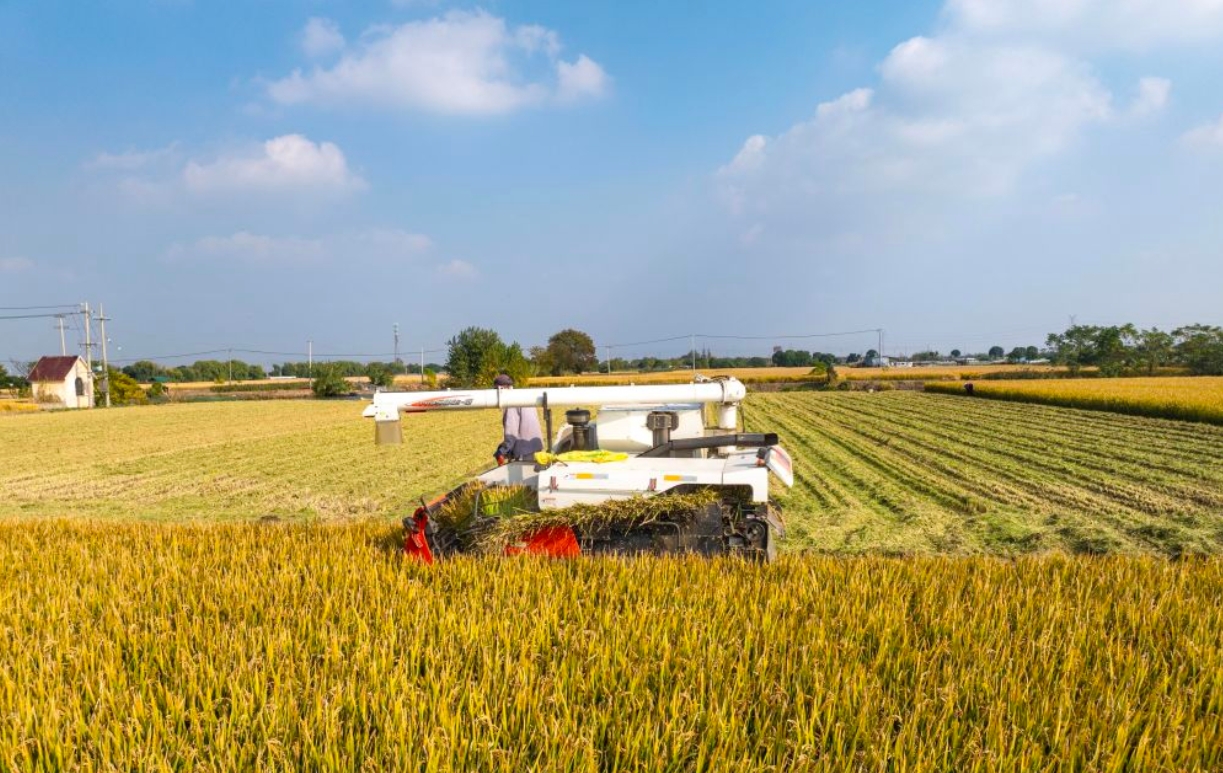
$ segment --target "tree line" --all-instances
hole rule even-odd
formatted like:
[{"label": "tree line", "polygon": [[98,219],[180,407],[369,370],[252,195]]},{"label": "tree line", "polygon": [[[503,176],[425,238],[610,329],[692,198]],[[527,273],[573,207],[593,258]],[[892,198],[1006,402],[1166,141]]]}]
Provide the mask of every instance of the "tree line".
[{"label": "tree line", "polygon": [[1102,376],[1143,374],[1154,375],[1160,367],[1170,366],[1181,367],[1196,375],[1223,375],[1223,327],[1198,324],[1183,326],[1168,332],[1153,328],[1142,330],[1131,324],[1116,326],[1073,325],[1061,333],[1050,334],[1047,339],[1047,348],[1053,362],[1066,366],[1072,375],[1077,375],[1085,367],[1096,367]]},{"label": "tree line", "polygon": [[[601,363],[592,337],[571,327],[549,337],[547,345],[524,348],[516,342],[506,343],[495,330],[469,326],[448,341],[446,362],[425,364],[425,382],[436,385],[438,373],[448,373],[450,385],[457,387],[487,387],[498,373],[507,373],[520,383],[535,375],[561,376],[603,370],[649,372],[697,368],[711,370],[736,368],[789,367],[831,368],[874,364],[879,355],[874,349],[842,356],[824,352],[777,348],[771,356],[719,356],[707,349],[689,351],[674,357],[613,358]],[[1128,324],[1116,326],[1073,325],[1060,333],[1049,333],[1044,347],[1016,346],[1008,352],[998,344],[981,353],[921,351],[909,358],[916,362],[972,359],[1023,363],[1043,359],[1065,366],[1072,376],[1093,367],[1103,376],[1154,374],[1160,367],[1181,367],[1194,374],[1223,375],[1223,328],[1200,324],[1186,325],[1167,332],[1154,328],[1143,330]],[[346,377],[367,377],[375,386],[390,387],[396,375],[421,375],[419,363],[341,360],[322,363],[288,362],[274,364],[269,368],[240,360],[206,360],[178,366],[165,366],[143,359],[115,371],[139,383],[248,381],[280,376],[303,378],[329,385],[327,391],[334,394],[347,389]],[[20,366],[15,377],[0,367],[0,388],[17,389],[25,385]]]}]

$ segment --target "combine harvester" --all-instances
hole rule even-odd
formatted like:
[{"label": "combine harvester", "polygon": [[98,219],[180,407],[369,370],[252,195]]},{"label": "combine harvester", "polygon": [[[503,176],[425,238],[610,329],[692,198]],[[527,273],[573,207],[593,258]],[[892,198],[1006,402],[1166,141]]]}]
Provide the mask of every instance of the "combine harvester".
[{"label": "combine harvester", "polygon": [[[424,503],[405,521],[405,552],[426,561],[461,549],[462,537],[436,521],[441,509],[475,492],[473,508],[479,508],[480,492],[507,491],[527,492],[529,509],[542,514],[574,506],[588,513],[593,505],[614,509],[617,501],[671,496],[670,502],[691,501],[698,493],[705,503],[698,512],[668,513],[662,502],[650,502],[656,515],[646,521],[599,519],[599,524],[565,523],[561,512],[551,523],[524,534],[503,551],[568,557],[584,553],[694,553],[708,555],[734,554],[769,559],[776,555],[776,539],[783,534],[783,523],[769,496],[769,471],[788,487],[793,485],[792,461],[774,433],[738,433],[739,406],[747,394],[744,385],[733,377],[680,385],[604,386],[376,393],[364,416],[374,419],[377,444],[402,443],[401,414],[429,411],[527,407],[543,409],[547,437],[553,437],[553,407],[566,406],[566,423],[556,432],[549,454],[540,454],[537,461],[512,461],[496,466],[440,498]],[[716,417],[711,427],[706,425],[706,405]],[[478,516],[474,522],[486,525],[495,517]],[[596,419],[582,406],[598,406]]]}]

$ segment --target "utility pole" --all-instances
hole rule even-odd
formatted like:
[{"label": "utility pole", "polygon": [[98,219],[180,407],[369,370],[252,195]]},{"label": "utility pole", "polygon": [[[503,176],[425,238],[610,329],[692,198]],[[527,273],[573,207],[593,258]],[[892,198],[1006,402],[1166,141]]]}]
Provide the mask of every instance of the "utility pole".
[{"label": "utility pole", "polygon": [[227,358],[228,372],[228,381],[232,386],[233,380],[233,365],[232,348],[227,350],[228,360]]},{"label": "utility pole", "polygon": [[82,303],[82,310],[84,326],[85,343],[84,346],[87,368],[92,378],[93,374],[92,359],[91,318],[91,312],[88,302]]},{"label": "utility pole", "polygon": [[425,382],[425,351],[422,345],[420,353],[420,380],[423,385]]},{"label": "utility pole", "polygon": [[398,365],[403,365],[400,356],[400,345],[399,324],[395,322],[393,326],[394,344],[394,362]]},{"label": "utility pole", "polygon": [[884,353],[884,330],[881,328],[877,330],[878,340],[878,358],[881,364],[883,363]]},{"label": "utility pole", "polygon": [[692,370],[695,372],[697,368],[696,359],[695,336],[694,334],[690,336],[690,342],[692,357]]},{"label": "utility pole", "polygon": [[312,361],[313,357],[312,352],[312,340],[308,340],[308,377],[312,378]]},{"label": "utility pole", "polygon": [[609,345],[605,347],[608,356],[606,357],[607,363],[607,371],[609,375],[612,373],[612,347]]},{"label": "utility pole", "polygon": [[61,342],[61,355],[66,357],[66,348],[65,329],[64,324],[65,320],[63,315],[59,315],[57,318],[58,326]]},{"label": "utility pole", "polygon": [[104,314],[104,310],[101,304],[99,304],[98,319],[100,326],[101,347],[102,355],[102,377],[103,391],[106,407],[111,407],[111,399],[109,379],[109,372],[107,348],[107,339],[105,323],[108,319]]}]

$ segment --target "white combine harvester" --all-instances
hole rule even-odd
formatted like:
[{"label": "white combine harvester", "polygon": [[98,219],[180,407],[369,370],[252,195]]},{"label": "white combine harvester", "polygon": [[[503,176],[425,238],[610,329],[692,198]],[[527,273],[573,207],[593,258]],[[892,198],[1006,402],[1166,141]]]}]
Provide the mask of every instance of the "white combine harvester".
[{"label": "white combine harvester", "polygon": [[[739,404],[747,397],[744,385],[733,377],[679,385],[599,386],[376,393],[364,416],[375,420],[377,444],[402,442],[401,414],[427,411],[533,407],[542,409],[554,459],[545,464],[518,460],[489,469],[475,480],[487,486],[523,485],[535,490],[540,511],[639,497],[654,497],[712,489],[721,501],[700,518],[670,521],[665,518],[627,530],[613,529],[567,534],[559,541],[554,533],[527,540],[523,551],[559,555],[581,552],[649,553],[692,552],[707,554],[741,553],[772,558],[783,524],[769,497],[770,472],[788,487],[793,485],[792,460],[773,433],[738,432]],[[424,504],[405,520],[407,551],[431,561],[434,552],[445,552],[450,540],[438,532],[429,516],[448,499],[464,488]],[[573,460],[588,451],[617,452],[618,461],[600,462]],[[553,435],[552,408],[566,406],[566,423]],[[596,419],[580,406],[597,406]],[[707,426],[705,406],[711,406],[712,422]]]}]

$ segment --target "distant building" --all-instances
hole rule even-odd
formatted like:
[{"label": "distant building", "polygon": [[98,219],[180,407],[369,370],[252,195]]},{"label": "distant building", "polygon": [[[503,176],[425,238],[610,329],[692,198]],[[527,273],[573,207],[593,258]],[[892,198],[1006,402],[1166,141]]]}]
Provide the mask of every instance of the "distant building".
[{"label": "distant building", "polygon": [[36,364],[28,376],[35,402],[61,405],[68,408],[94,408],[94,379],[83,359],[77,356],[43,356]]},{"label": "distant building", "polygon": [[885,368],[894,367],[913,367],[914,363],[912,361],[885,356],[867,356],[863,361],[864,367],[881,367]]}]

